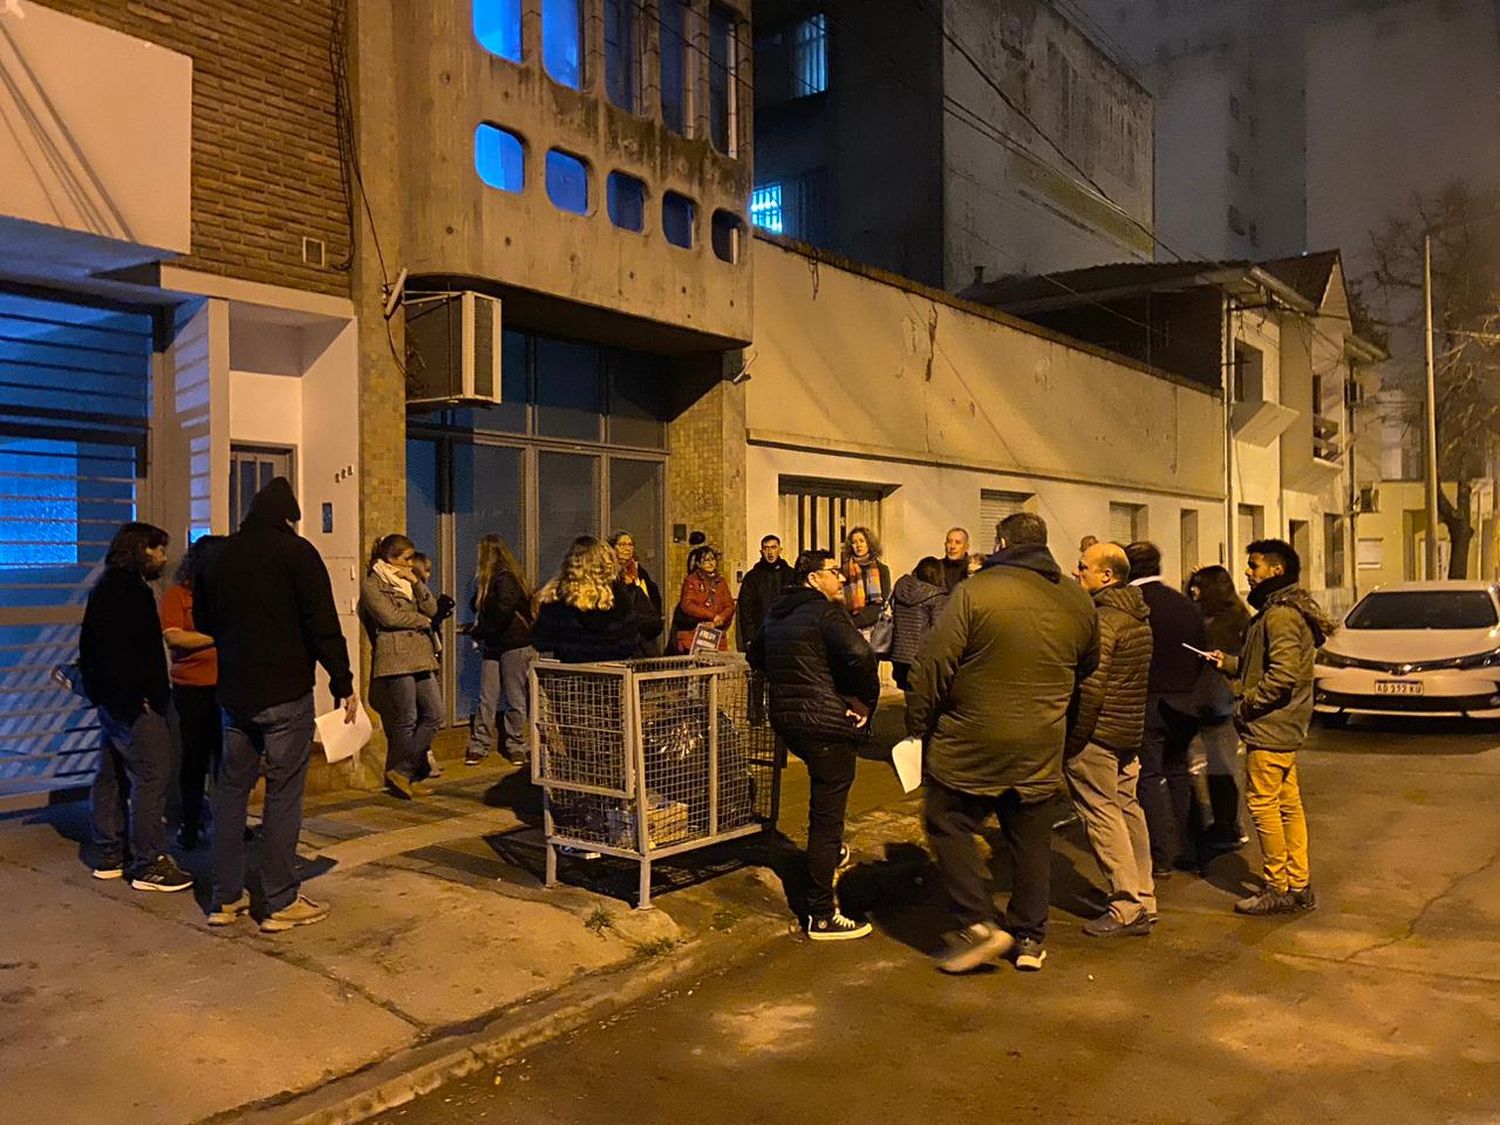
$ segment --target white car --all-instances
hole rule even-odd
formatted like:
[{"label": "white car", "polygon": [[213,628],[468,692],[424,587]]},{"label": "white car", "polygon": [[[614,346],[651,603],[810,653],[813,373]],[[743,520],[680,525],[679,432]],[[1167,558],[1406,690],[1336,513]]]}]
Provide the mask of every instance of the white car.
[{"label": "white car", "polygon": [[1409,583],[1378,589],[1363,597],[1347,615],[1342,626],[1318,652],[1315,663],[1315,711],[1336,724],[1351,715],[1400,715],[1500,717],[1500,594],[1493,583],[1445,581]]}]

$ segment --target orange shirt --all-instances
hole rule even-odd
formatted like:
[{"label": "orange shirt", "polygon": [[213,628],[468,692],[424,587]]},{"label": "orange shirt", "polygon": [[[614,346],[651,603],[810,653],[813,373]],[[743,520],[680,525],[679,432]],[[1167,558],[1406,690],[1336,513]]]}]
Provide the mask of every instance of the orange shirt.
[{"label": "orange shirt", "polygon": [[[217,650],[213,646],[192,652],[182,653],[169,648],[171,657],[170,676],[173,683],[185,686],[211,687],[217,685]],[[159,607],[159,618],[164,631],[172,628],[195,631],[192,612],[193,595],[190,586],[175,584],[162,596]]]}]

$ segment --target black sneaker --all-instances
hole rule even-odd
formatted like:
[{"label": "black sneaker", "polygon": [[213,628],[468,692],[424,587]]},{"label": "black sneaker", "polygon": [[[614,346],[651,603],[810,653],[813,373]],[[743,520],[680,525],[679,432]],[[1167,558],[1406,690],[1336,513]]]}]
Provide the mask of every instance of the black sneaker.
[{"label": "black sneaker", "polygon": [[125,865],[123,859],[113,858],[107,858],[92,868],[92,877],[101,880],[111,880],[123,878]]},{"label": "black sneaker", "polygon": [[487,756],[487,752],[478,751],[471,748],[465,750],[464,761],[465,766],[476,766],[483,762]]},{"label": "black sneaker", "polygon": [[865,937],[872,933],[873,927],[869,922],[857,922],[848,918],[836,910],[831,915],[820,917],[809,917],[807,928],[808,937],[815,941],[830,941],[851,940]]},{"label": "black sneaker", "polygon": [[1094,937],[1147,936],[1151,931],[1152,921],[1148,914],[1143,913],[1136,919],[1129,923],[1120,922],[1112,913],[1108,912],[1082,925],[1083,935]]},{"label": "black sneaker", "polygon": [[1006,955],[1014,944],[1013,936],[993,922],[976,922],[949,936],[950,951],[937,959],[936,967],[946,974],[960,974],[970,972],[984,964],[998,959]]},{"label": "black sneaker", "polygon": [[182,870],[171,857],[164,854],[157,857],[131,877],[131,886],[135,889],[144,891],[175,892],[186,890],[193,886],[192,876]]},{"label": "black sneaker", "polygon": [[1297,912],[1308,912],[1316,909],[1318,905],[1316,895],[1312,887],[1309,885],[1301,888],[1291,888],[1288,893],[1292,901],[1293,909]]},{"label": "black sneaker", "polygon": [[391,792],[407,800],[413,799],[417,791],[413,779],[405,774],[397,770],[388,770],[385,775],[385,780]]},{"label": "black sneaker", "polygon": [[1277,891],[1273,888],[1267,887],[1258,893],[1239,900],[1233,905],[1236,913],[1254,916],[1264,916],[1291,913],[1296,909],[1291,894]]},{"label": "black sneaker", "polygon": [[1047,954],[1042,942],[1034,939],[1022,938],[1017,942],[1014,952],[1014,959],[1015,967],[1021,971],[1040,971]]}]

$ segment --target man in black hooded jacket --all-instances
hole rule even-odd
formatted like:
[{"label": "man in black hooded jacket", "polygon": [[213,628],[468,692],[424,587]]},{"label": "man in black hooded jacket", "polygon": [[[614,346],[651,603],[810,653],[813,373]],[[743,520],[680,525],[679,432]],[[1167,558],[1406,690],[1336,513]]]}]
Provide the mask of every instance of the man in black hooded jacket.
[{"label": "man in black hooded jacket", "polygon": [[842,604],[842,576],[837,562],[827,551],[804,551],[793,570],[793,586],[769,609],[763,628],[748,652],[749,662],[769,680],[771,724],[791,751],[805,762],[811,781],[808,838],[808,937],[820,941],[861,938],[872,932],[869,923],[851,920],[837,909],[833,883],[844,851],[842,840],[846,807],[857,764],[856,745],[873,714],[879,696],[878,661]]},{"label": "man in black hooded jacket", "polygon": [[314,545],[294,532],[302,513],[288,480],[278,476],[255,495],[239,531],[225,541],[194,591],[195,623],[216,639],[219,656],[218,700],[225,714],[223,761],[214,804],[214,909],[208,917],[209,925],[228,925],[250,909],[245,884],[243,831],[249,794],[263,765],[266,776],[260,867],[265,898],[262,931],[277,932],[323,920],[329,909],[302,895],[295,865],[304,787],[314,729],[314,665],[321,664],[330,677],[329,692],[344,706],[346,723],[354,722],[358,705],[346,643],[339,625],[328,572]]}]

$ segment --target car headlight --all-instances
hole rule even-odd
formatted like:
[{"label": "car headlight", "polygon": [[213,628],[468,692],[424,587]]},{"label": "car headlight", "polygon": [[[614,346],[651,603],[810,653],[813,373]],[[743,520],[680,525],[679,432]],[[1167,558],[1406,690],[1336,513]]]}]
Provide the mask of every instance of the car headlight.
[{"label": "car headlight", "polygon": [[1315,663],[1324,667],[1339,668],[1350,668],[1360,666],[1361,661],[1330,652],[1325,649],[1319,649],[1315,656]]}]

